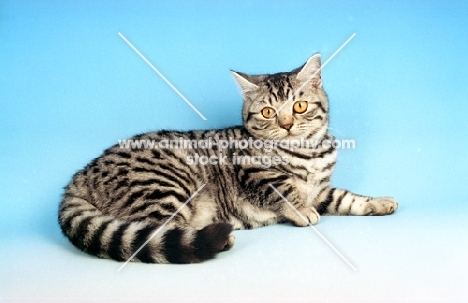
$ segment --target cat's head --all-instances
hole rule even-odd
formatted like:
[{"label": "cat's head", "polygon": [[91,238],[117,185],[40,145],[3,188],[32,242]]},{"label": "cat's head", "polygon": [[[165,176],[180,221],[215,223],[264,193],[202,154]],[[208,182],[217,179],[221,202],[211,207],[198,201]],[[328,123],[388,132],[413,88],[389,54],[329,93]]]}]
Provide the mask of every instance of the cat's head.
[{"label": "cat's head", "polygon": [[232,71],[234,77],[241,88],[244,100],[243,111],[243,122],[246,129],[256,138],[281,140],[286,139],[320,139],[327,132],[328,122],[328,98],[322,86],[321,75],[321,54],[315,54],[301,67],[289,72],[267,75],[249,75]]}]

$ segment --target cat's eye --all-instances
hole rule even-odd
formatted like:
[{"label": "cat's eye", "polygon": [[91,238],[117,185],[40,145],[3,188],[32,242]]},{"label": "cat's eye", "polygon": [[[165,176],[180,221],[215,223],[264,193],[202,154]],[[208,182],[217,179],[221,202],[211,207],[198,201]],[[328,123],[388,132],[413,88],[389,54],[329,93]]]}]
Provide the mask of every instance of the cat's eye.
[{"label": "cat's eye", "polygon": [[269,107],[264,107],[266,108],[263,108],[261,112],[264,117],[268,119],[269,118],[270,118],[275,114],[275,110],[273,108]]},{"label": "cat's eye", "polygon": [[294,112],[299,114],[304,113],[307,109],[308,105],[307,101],[298,101],[294,103],[293,108]]}]

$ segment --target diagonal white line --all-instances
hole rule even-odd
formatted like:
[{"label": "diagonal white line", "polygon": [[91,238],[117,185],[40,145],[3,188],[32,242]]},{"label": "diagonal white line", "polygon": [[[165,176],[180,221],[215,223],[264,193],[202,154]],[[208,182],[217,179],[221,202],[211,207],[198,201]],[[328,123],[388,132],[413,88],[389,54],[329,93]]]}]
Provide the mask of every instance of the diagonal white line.
[{"label": "diagonal white line", "polygon": [[334,250],[336,254],[342,258],[354,271],[358,271],[357,270],[340,252],[322,235],[314,226],[310,224],[308,220],[280,193],[272,184],[268,184],[293,210],[295,210],[298,215],[317,233],[328,246]]},{"label": "diagonal white line", "polygon": [[206,184],[202,184],[197,190],[183,205],[178,208],[176,212],[169,217],[167,221],[156,230],[135,252],[117,271],[120,272],[137,254],[165,227],[182,209],[184,207],[204,188]]},{"label": "diagonal white line", "polygon": [[135,52],[153,69],[170,87],[188,104],[203,120],[207,120],[203,114],[183,95],[159,70],[155,68],[149,60],[147,60],[145,56],[138,51],[133,45],[133,44],[128,41],[124,35],[119,32],[118,34]]},{"label": "diagonal white line", "polygon": [[315,77],[333,58],[356,36],[356,34],[354,33],[333,53],[331,57],[326,60],[321,66],[307,81],[303,83],[285,103],[281,105],[277,111],[269,118],[271,119],[275,118],[275,117],[281,110],[283,108],[296,96],[296,94],[300,92],[303,87],[309,83],[311,79]]}]

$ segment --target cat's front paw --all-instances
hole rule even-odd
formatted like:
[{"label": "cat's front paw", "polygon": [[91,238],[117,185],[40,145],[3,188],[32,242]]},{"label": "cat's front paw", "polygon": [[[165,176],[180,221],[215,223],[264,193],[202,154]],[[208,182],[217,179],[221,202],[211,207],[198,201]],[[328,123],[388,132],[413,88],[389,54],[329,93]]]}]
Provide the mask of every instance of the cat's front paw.
[{"label": "cat's front paw", "polygon": [[302,227],[310,225],[314,225],[318,223],[320,219],[320,215],[319,214],[314,207],[304,207],[293,211],[297,216],[295,216],[291,218],[292,223],[296,225],[297,226]]},{"label": "cat's front paw", "polygon": [[398,203],[391,197],[380,197],[372,200],[370,206],[368,210],[368,215],[388,215],[394,213],[398,208]]}]

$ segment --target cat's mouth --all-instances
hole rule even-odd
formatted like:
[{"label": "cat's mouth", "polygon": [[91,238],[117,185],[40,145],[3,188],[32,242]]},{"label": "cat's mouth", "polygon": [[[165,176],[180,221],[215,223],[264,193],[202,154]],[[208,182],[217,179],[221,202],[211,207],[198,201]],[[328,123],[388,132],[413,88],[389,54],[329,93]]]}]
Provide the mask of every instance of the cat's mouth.
[{"label": "cat's mouth", "polygon": [[292,126],[289,130],[282,128],[278,127],[271,130],[267,132],[263,131],[257,131],[253,130],[253,134],[258,138],[277,140],[299,140],[304,137],[307,137],[309,132],[306,130],[302,128],[294,126]]},{"label": "cat's mouth", "polygon": [[289,130],[284,129],[282,130],[280,136],[282,137],[279,139],[287,139],[285,140],[292,139],[299,139],[304,136],[304,132],[294,128],[290,128]]}]

